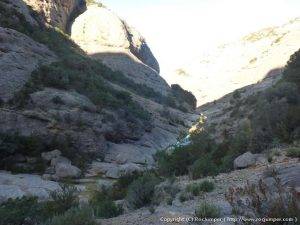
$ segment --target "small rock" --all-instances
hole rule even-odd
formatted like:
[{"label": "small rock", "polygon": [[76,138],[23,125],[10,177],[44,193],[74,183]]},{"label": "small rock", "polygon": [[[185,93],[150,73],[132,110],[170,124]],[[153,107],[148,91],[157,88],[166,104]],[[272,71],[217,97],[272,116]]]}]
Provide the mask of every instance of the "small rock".
[{"label": "small rock", "polygon": [[42,153],[41,156],[45,161],[50,161],[55,158],[59,158],[57,157],[61,156],[61,151],[57,150],[52,150],[54,151],[46,152]]},{"label": "small rock", "polygon": [[71,164],[71,161],[68,159],[62,156],[58,156],[60,157],[54,158],[51,160],[51,166],[56,167],[56,165],[60,163],[67,164]]},{"label": "small rock", "polygon": [[68,178],[66,177],[73,178],[78,178],[81,174],[81,170],[78,168],[74,166],[69,163],[61,163],[63,162],[56,164],[55,169],[55,175],[59,178]]},{"label": "small rock", "polygon": [[250,152],[247,152],[242,155],[238,156],[234,161],[234,167],[235,169],[239,169],[246,168],[255,164],[256,160],[256,156]]}]

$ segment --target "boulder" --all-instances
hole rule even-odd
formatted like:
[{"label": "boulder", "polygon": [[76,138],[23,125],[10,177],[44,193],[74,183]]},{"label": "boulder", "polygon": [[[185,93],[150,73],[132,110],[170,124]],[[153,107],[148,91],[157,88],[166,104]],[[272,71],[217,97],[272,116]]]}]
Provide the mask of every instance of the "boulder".
[{"label": "boulder", "polygon": [[72,165],[68,163],[57,163],[55,167],[55,176],[57,176],[59,178],[78,178],[81,174],[81,170],[75,166]]},{"label": "boulder", "polygon": [[61,156],[61,152],[58,150],[52,150],[54,151],[47,152],[43,152],[41,155],[42,158],[46,161],[50,161],[55,158],[59,158],[57,157]]},{"label": "boulder", "polygon": [[61,156],[60,156],[56,158],[53,158],[51,161],[51,166],[55,167],[60,163],[67,164],[71,165],[71,161],[65,157]]},{"label": "boulder", "polygon": [[36,196],[41,200],[45,200],[49,198],[49,192],[54,191],[59,191],[62,189],[58,183],[51,181],[47,181],[43,179],[38,175],[22,174],[18,174],[14,175],[8,172],[4,171],[0,171],[0,203],[5,201],[11,198],[16,198],[24,196]]},{"label": "boulder", "polygon": [[242,155],[238,156],[234,161],[234,167],[235,169],[239,169],[246,168],[255,164],[256,160],[256,156],[250,152],[247,152]]}]

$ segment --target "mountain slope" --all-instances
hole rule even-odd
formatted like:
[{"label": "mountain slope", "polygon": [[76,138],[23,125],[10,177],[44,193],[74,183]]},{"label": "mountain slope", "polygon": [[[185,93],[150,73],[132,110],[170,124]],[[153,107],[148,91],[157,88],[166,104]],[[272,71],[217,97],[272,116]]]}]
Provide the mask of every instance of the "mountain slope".
[{"label": "mountain slope", "polygon": [[[42,168],[36,171],[37,164],[42,165],[41,152],[58,149],[76,165],[86,170],[92,160],[103,161],[117,166],[132,163],[136,164],[134,168],[146,167],[154,163],[152,156],[158,149],[164,148],[175,141],[180,132],[188,128],[197,115],[193,114],[196,102],[192,94],[177,87],[170,87],[158,73],[159,66],[143,38],[135,31],[108,10],[98,5],[92,5],[86,8],[86,3],[81,1],[51,1],[44,3],[37,1],[26,1],[33,9],[20,0],[9,0],[0,3],[1,49],[1,69],[17,76],[18,80],[1,72],[0,86],[6,86],[10,82],[11,87],[9,96],[7,90],[1,92],[0,125],[0,138],[4,149],[0,165],[2,169],[44,173],[46,170]],[[33,165],[27,162],[16,165],[13,158],[19,154],[35,158]],[[82,20],[91,9],[101,12],[92,21]],[[94,39],[96,52],[90,53],[83,43],[90,39]],[[72,33],[72,37],[85,49],[80,48],[66,32],[73,23],[77,34]],[[92,32],[82,36],[85,27],[94,27],[97,33],[94,37]],[[121,46],[109,30],[120,32]],[[100,23],[104,15],[109,15],[106,19],[111,26],[107,27]],[[21,140],[11,152],[7,146],[14,145],[13,140]],[[105,56],[118,45],[118,54]],[[103,62],[91,54],[103,54]],[[21,58],[13,62],[12,56]],[[11,59],[10,64],[4,59]],[[80,42],[77,38],[83,38]]]},{"label": "mountain slope", "polygon": [[264,29],[254,33],[250,34],[235,42],[225,44],[220,46],[212,52],[205,56],[197,58],[188,64],[178,68],[173,77],[173,81],[180,84],[185,88],[192,91],[198,99],[198,106],[215,100],[237,89],[247,85],[253,84],[261,80],[267,76],[278,74],[289,58],[299,48],[300,24],[300,19],[297,18],[281,26]]}]

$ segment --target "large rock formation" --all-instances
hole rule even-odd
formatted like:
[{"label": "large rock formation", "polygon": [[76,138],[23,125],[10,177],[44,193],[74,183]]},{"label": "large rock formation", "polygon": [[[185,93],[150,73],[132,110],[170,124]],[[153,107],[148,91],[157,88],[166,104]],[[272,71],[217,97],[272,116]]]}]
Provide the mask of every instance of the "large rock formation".
[{"label": "large rock formation", "polygon": [[137,31],[130,27],[109,9],[96,5],[90,5],[87,10],[77,18],[75,20],[72,27],[71,37],[82,49],[86,51],[88,55],[101,60],[114,70],[121,71],[136,82],[145,84],[155,90],[164,94],[167,94],[169,90],[167,83],[159,76],[159,66],[145,40]]},{"label": "large rock formation", "polygon": [[36,196],[41,200],[45,200],[49,198],[49,193],[55,191],[59,191],[62,189],[58,183],[51,181],[47,181],[43,180],[40,176],[36,175],[23,174],[15,175],[6,172],[0,171],[0,203],[4,202],[10,198],[19,198],[25,196]]},{"label": "large rock formation", "polygon": [[28,5],[32,7],[32,9],[38,13],[42,21],[43,22],[48,24],[54,27],[58,27],[59,28],[63,31],[68,31],[70,26],[70,25],[75,17],[81,13],[86,9],[86,4],[84,0],[42,0],[44,1],[36,0],[24,0],[24,2]]},{"label": "large rock formation", "polygon": [[239,88],[258,82],[267,76],[271,76],[278,73],[288,60],[293,53],[298,50],[300,43],[300,19],[298,18],[287,23],[281,26],[264,29],[248,35],[240,40],[222,45],[207,55],[195,59],[188,64],[182,66],[182,68],[176,70],[175,74],[172,78],[172,82],[181,84],[183,88],[190,90],[194,93],[198,101],[198,106],[219,98]]},{"label": "large rock formation", "polygon": [[0,66],[1,70],[0,83],[0,100],[5,102],[11,99],[25,84],[31,76],[31,72],[39,66],[44,64],[48,64],[54,61],[56,58],[55,54],[49,50],[46,46],[41,44],[34,41],[30,38],[25,35],[18,32],[14,30],[0,27]]}]

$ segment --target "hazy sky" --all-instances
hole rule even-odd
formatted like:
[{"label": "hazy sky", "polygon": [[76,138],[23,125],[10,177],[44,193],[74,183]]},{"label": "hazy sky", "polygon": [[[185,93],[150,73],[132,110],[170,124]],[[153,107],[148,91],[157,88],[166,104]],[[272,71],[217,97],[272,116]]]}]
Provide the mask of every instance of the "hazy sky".
[{"label": "hazy sky", "polygon": [[295,17],[300,16],[300,0],[103,0],[102,2],[124,19],[132,26],[138,29],[146,39],[158,61],[161,67],[161,75],[167,79],[172,75],[171,71],[175,68],[187,62],[223,42],[234,40],[247,33],[269,26],[282,24]]}]

